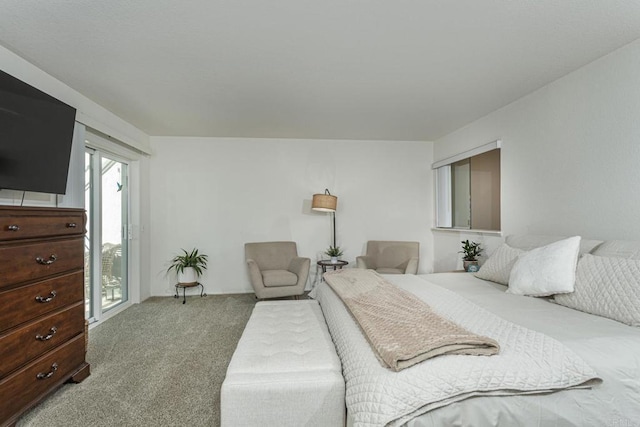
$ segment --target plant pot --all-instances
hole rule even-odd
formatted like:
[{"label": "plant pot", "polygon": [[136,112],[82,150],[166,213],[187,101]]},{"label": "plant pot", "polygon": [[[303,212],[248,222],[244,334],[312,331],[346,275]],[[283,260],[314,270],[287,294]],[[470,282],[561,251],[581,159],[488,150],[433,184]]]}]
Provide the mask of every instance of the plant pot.
[{"label": "plant pot", "polygon": [[476,260],[471,261],[463,260],[464,271],[469,272],[469,267],[473,265],[473,266],[477,266],[476,267],[473,271],[477,271],[478,261]]},{"label": "plant pot", "polygon": [[183,271],[182,272],[178,272],[178,282],[181,284],[195,284],[197,281],[197,274],[194,268],[190,267],[185,267]]},{"label": "plant pot", "polygon": [[331,257],[331,263],[336,264],[338,263],[338,257]]}]

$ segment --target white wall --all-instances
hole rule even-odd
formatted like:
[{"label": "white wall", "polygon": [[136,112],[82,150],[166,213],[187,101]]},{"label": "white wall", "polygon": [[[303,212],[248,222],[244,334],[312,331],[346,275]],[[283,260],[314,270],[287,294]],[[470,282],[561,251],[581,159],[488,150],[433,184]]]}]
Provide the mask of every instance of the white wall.
[{"label": "white wall", "polygon": [[433,222],[431,161],[432,143],[409,142],[195,138],[151,137],[153,153],[150,163],[151,265],[152,295],[166,295],[173,292],[174,276],[165,277],[168,261],[182,248],[196,247],[210,256],[210,267],[201,280],[209,293],[238,293],[252,291],[244,262],[244,243],[255,241],[292,240],[297,242],[299,255],[310,257],[314,267],[317,253],[326,249],[331,241],[331,215],[310,211],[311,195],[328,189],[338,197],[337,226],[337,242],[345,251],[343,258],[353,264],[356,256],[362,254],[366,240],[416,240],[421,242],[421,272],[429,271],[432,265],[431,230]]},{"label": "white wall", "polygon": [[[436,141],[434,145],[434,158],[438,160],[497,139],[503,139],[501,164],[502,172],[502,235],[529,233],[534,234],[578,235],[590,238],[640,240],[640,198],[637,193],[640,182],[640,39],[471,124]],[[460,240],[469,239],[485,242],[490,252],[500,243],[498,238],[473,234],[436,232],[434,241],[435,269],[439,271],[455,268],[458,264]]]}]

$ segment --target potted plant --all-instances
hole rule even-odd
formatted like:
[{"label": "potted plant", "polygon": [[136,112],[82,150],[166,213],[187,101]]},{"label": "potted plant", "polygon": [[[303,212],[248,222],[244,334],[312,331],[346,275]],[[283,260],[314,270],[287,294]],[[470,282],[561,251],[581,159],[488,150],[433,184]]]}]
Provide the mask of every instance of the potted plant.
[{"label": "potted plant", "polygon": [[167,268],[167,274],[172,270],[176,271],[178,278],[178,282],[181,284],[193,284],[197,282],[197,279],[207,267],[208,256],[203,254],[199,254],[198,249],[194,248],[190,253],[183,249],[182,248],[183,254],[175,256],[171,261],[171,265]]},{"label": "potted plant", "polygon": [[468,272],[471,265],[477,266],[474,268],[477,269],[478,264],[477,257],[480,256],[483,250],[480,244],[469,240],[464,240],[466,241],[461,241],[462,245],[462,251],[458,251],[463,254],[463,260],[464,270]]},{"label": "potted plant", "polygon": [[339,248],[341,247],[333,246],[329,246],[329,247],[325,252],[326,256],[327,255],[331,258],[331,262],[333,263],[337,263],[338,261],[338,257],[340,257],[343,253],[343,251]]}]

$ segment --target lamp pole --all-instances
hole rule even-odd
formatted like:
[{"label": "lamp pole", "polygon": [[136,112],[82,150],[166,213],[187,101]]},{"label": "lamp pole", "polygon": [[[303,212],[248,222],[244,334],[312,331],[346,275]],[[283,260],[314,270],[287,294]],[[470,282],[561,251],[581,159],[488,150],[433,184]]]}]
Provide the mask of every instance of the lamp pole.
[{"label": "lamp pole", "polygon": [[336,218],[335,211],[330,214],[332,214],[333,226],[333,246],[335,249],[336,245]]}]

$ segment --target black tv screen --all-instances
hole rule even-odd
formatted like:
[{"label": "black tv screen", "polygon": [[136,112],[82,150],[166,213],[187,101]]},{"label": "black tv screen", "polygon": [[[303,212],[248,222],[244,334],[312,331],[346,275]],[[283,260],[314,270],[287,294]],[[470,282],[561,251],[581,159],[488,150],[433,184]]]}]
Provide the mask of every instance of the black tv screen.
[{"label": "black tv screen", "polygon": [[68,173],[76,110],[72,107],[4,72],[0,71],[0,189],[8,189],[59,194],[65,194]]}]

